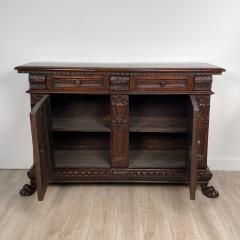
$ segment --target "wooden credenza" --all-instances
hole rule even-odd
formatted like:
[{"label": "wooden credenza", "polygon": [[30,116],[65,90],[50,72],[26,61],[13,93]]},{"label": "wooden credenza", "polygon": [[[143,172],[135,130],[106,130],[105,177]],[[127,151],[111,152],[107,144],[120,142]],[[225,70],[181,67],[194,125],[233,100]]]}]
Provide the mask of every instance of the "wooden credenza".
[{"label": "wooden credenza", "polygon": [[87,65],[64,63],[43,63],[31,63],[16,67],[19,73],[28,73],[30,88],[27,92],[31,95],[31,110],[30,114],[34,157],[34,163],[28,172],[31,184],[25,184],[19,193],[24,196],[29,196],[37,190],[39,200],[43,200],[48,184],[54,182],[142,182],[177,183],[188,184],[190,189],[190,198],[195,199],[196,187],[200,185],[203,193],[208,197],[217,197],[218,193],[213,186],[207,186],[213,175],[207,165],[207,154],[210,98],[211,94],[212,75],[223,73],[224,69],[208,64],[169,64],[147,65]]}]

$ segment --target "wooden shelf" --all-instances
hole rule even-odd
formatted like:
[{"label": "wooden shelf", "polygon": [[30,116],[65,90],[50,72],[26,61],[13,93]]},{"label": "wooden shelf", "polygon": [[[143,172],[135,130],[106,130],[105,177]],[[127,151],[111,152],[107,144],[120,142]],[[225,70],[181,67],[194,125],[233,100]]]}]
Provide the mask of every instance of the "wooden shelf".
[{"label": "wooden shelf", "polygon": [[98,118],[94,118],[76,119],[71,118],[67,119],[52,119],[53,131],[72,131],[91,132],[110,132],[109,121],[101,118],[97,119]]},{"label": "wooden shelf", "polygon": [[187,132],[187,119],[185,118],[176,118],[156,117],[158,118],[150,117],[130,117],[130,124],[129,131],[132,132],[149,132],[170,133],[183,133]]},{"label": "wooden shelf", "polygon": [[58,168],[82,168],[80,167],[86,168],[90,167],[99,168],[110,168],[110,155],[109,151],[99,150],[55,150],[54,155],[55,153],[55,166]]},{"label": "wooden shelf", "polygon": [[173,150],[169,151],[165,150],[158,151],[150,150],[152,151],[138,149],[140,150],[131,150],[129,156],[129,168],[169,168],[185,168],[186,166],[186,162],[187,158],[186,154],[186,150],[182,149],[178,150]]}]

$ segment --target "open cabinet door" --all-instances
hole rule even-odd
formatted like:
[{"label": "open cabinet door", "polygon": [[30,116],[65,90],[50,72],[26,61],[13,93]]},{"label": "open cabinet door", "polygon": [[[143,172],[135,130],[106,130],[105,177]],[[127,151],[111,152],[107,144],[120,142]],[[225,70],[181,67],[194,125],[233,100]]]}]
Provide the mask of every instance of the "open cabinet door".
[{"label": "open cabinet door", "polygon": [[195,201],[195,197],[197,185],[197,173],[198,167],[197,162],[196,155],[198,140],[198,130],[199,112],[199,108],[196,100],[194,96],[190,94],[189,105],[189,162],[188,166],[189,176],[190,199]]},{"label": "open cabinet door", "polygon": [[34,163],[36,175],[37,191],[39,201],[43,200],[48,184],[50,176],[51,162],[50,135],[51,131],[50,112],[50,98],[48,95],[44,95],[34,107],[30,113],[31,125],[32,134],[33,150]]}]

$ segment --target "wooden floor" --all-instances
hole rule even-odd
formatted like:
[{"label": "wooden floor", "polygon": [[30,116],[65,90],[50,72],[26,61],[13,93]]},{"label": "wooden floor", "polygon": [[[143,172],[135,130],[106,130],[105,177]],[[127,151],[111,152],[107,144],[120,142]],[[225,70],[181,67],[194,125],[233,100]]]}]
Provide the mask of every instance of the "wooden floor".
[{"label": "wooden floor", "polygon": [[36,193],[30,197],[22,197],[18,195],[18,191],[27,180],[24,170],[0,170],[0,240],[7,240],[40,240],[62,240],[70,240],[74,239],[81,240],[152,240],[185,239],[194,240],[240,240],[240,172],[216,172],[212,182],[221,195],[218,199],[209,199],[203,196],[198,189],[196,201],[190,201],[188,187],[184,186],[154,185],[108,185],[104,184],[100,185],[51,185],[48,190],[43,202],[37,201]]}]

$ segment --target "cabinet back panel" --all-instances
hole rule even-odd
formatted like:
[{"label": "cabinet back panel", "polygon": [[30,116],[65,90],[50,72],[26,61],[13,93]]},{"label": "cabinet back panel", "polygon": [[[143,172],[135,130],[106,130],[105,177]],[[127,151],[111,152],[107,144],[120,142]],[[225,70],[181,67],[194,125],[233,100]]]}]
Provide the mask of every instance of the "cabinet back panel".
[{"label": "cabinet back panel", "polygon": [[73,119],[84,118],[110,118],[110,101],[109,96],[103,95],[96,95],[92,96],[88,95],[66,94],[53,94],[51,95],[52,111],[52,116],[54,119],[75,118]]},{"label": "cabinet back panel", "polygon": [[91,133],[71,132],[54,132],[53,136],[54,144],[55,149],[60,150],[69,150],[74,149],[85,150],[89,149],[104,150],[109,150],[110,148],[110,134],[106,133]]},{"label": "cabinet back panel", "polygon": [[145,95],[146,96],[138,95],[133,95],[135,96],[130,96],[130,116],[137,117],[162,117],[168,118],[166,117],[186,118],[187,116],[187,96],[183,95]]},{"label": "cabinet back panel", "polygon": [[140,149],[149,150],[173,150],[182,149],[187,150],[187,134],[178,134],[150,133],[131,133],[130,136],[130,148],[134,150]]}]

